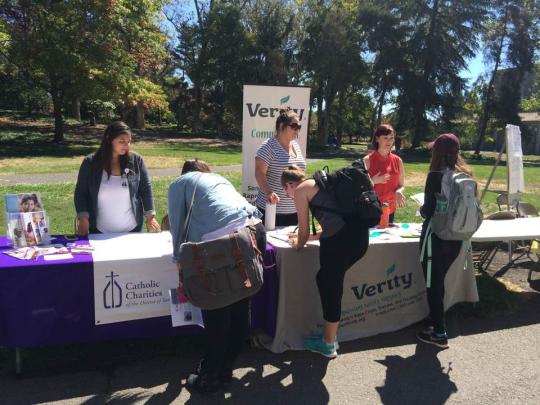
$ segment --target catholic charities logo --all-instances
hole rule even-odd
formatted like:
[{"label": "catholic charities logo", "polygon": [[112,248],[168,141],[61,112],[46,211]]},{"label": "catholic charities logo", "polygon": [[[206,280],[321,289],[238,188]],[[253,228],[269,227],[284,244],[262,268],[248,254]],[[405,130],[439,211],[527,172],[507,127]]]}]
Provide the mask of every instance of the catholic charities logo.
[{"label": "catholic charities logo", "polygon": [[104,308],[109,309],[118,308],[122,306],[122,299],[123,293],[122,288],[115,279],[120,276],[111,271],[110,274],[104,277],[109,280],[103,291],[103,304]]},{"label": "catholic charities logo", "polygon": [[413,273],[411,272],[400,275],[394,274],[396,271],[396,266],[394,264],[386,270],[386,279],[370,285],[365,283],[360,286],[355,286],[351,288],[357,300],[361,300],[365,297],[372,297],[386,291],[397,290],[401,289],[405,290],[411,288]]}]

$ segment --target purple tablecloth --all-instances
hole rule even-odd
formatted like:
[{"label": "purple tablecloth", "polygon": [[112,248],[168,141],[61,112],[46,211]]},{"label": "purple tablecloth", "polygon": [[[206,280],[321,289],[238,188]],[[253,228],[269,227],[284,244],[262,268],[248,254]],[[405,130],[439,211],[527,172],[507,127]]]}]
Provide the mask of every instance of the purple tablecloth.
[{"label": "purple tablecloth", "polygon": [[265,268],[264,271],[264,284],[260,291],[251,298],[251,323],[252,329],[262,329],[267,334],[273,337],[275,335],[276,327],[279,286],[279,281],[274,248],[267,243],[264,261]]},{"label": "purple tablecloth", "polygon": [[[186,335],[200,334],[203,330],[196,326],[173,328],[169,316],[101,325],[94,325],[94,302],[93,267],[91,255],[74,254],[73,259],[56,262],[47,262],[41,257],[36,261],[19,260],[1,253],[7,249],[7,238],[0,236],[0,345],[10,347],[32,347],[45,345],[95,341],[139,337]],[[274,335],[277,306],[277,275],[273,250],[269,244],[265,260],[265,285],[254,299],[252,320],[257,327],[261,327],[269,334]],[[66,242],[60,239],[53,242]]]}]

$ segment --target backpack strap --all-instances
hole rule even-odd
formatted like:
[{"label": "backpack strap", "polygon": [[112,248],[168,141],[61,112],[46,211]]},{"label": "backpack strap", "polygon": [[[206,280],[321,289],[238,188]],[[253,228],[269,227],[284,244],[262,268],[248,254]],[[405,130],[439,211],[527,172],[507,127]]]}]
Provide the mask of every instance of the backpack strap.
[{"label": "backpack strap", "polygon": [[235,258],[236,266],[241,276],[244,277],[244,286],[249,289],[252,285],[246,270],[244,261],[238,242],[237,237],[237,233],[229,233],[229,240],[231,241],[233,257]]},{"label": "backpack strap", "polygon": [[187,242],[188,234],[189,229],[191,221],[192,213],[196,191],[200,180],[203,174],[202,171],[197,178],[196,182],[195,183],[193,192],[189,208],[186,215],[186,219],[184,223],[183,235],[182,242],[183,243]]},{"label": "backpack strap", "polygon": [[432,259],[432,231],[431,227],[432,223],[432,219],[431,218],[426,229],[426,233],[423,242],[420,255],[421,262],[423,262],[426,251],[427,251],[427,258],[426,285],[427,289],[431,287],[431,281]]},{"label": "backpack strap", "polygon": [[315,215],[311,214],[311,222],[312,230],[312,234],[315,235],[317,234],[315,225],[314,220],[314,216]]}]

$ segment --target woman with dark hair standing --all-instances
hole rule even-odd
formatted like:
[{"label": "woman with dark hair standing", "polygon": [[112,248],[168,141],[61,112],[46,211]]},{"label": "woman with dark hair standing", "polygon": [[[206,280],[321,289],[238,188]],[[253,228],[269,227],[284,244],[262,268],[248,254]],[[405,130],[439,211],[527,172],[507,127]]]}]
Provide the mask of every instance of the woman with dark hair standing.
[{"label": "woman with dark hair standing", "polygon": [[[420,213],[424,219],[420,243],[421,247],[429,237],[432,244],[430,285],[426,288],[429,308],[429,316],[425,323],[423,329],[417,333],[418,340],[443,348],[448,347],[444,310],[444,280],[450,267],[459,254],[462,246],[462,240],[443,240],[431,231],[426,235],[428,227],[436,208],[436,194],[441,193],[443,176],[448,171],[465,173],[472,177],[472,172],[462,159],[460,155],[460,141],[454,134],[448,133],[439,136],[432,144],[432,155],[429,172],[426,180],[425,189],[424,205],[420,208]],[[427,254],[421,258],[424,275],[428,280],[428,260]]]},{"label": "woman with dark hair standing", "polygon": [[110,124],[105,130],[99,149],[94,153],[85,157],[80,167],[74,197],[77,214],[77,222],[76,233],[81,236],[91,233],[111,233],[140,232],[145,218],[147,229],[158,233],[160,228],[156,220],[151,186],[146,167],[141,156],[129,150],[132,137],[130,128],[124,123],[119,120]]},{"label": "woman with dark hair standing", "polygon": [[376,129],[373,136],[372,145],[375,150],[363,158],[364,164],[371,178],[374,185],[374,189],[378,196],[382,204],[387,203],[390,208],[390,213],[389,222],[393,224],[396,207],[405,207],[404,184],[405,172],[403,163],[400,157],[392,152],[396,138],[395,130],[391,125],[383,124]]},{"label": "woman with dark hair standing", "polygon": [[309,238],[317,238],[309,235],[309,210],[321,225],[319,257],[320,261],[320,268],[316,276],[316,281],[322,305],[324,323],[323,332],[305,339],[304,344],[305,348],[330,358],[337,358],[337,332],[341,315],[341,304],[343,293],[343,284],[346,271],[366,253],[369,243],[369,227],[361,219],[354,216],[343,217],[336,213],[337,204],[334,195],[330,192],[319,189],[314,179],[308,179],[302,170],[295,166],[291,166],[281,175],[281,184],[288,196],[294,200],[296,206],[298,219],[298,235],[290,240],[291,246],[297,249],[303,248]]},{"label": "woman with dark hair standing", "polygon": [[263,223],[267,203],[277,204],[275,226],[297,225],[296,209],[293,200],[282,189],[280,180],[282,172],[293,163],[305,171],[306,163],[296,139],[301,128],[299,117],[292,109],[281,109],[276,121],[276,136],[268,139],[261,144],[256,155],[256,171],[255,176],[260,189],[255,203],[257,207],[263,214]]}]

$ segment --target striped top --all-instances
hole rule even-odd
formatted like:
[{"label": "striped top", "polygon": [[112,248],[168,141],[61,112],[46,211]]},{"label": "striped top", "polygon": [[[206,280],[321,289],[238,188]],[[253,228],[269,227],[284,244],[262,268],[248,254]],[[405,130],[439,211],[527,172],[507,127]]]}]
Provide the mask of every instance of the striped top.
[{"label": "striped top", "polygon": [[[269,166],[266,175],[267,183],[271,190],[279,196],[280,200],[276,212],[279,214],[289,214],[296,213],[296,208],[293,200],[286,195],[281,185],[281,176],[283,172],[289,166],[295,164],[303,170],[306,170],[306,163],[303,157],[300,147],[297,142],[293,140],[292,144],[297,157],[290,156],[288,152],[281,146],[276,138],[272,137],[263,142],[257,151],[256,157],[260,159]],[[267,198],[267,194],[259,190],[256,201],[256,206],[265,210]]]}]

